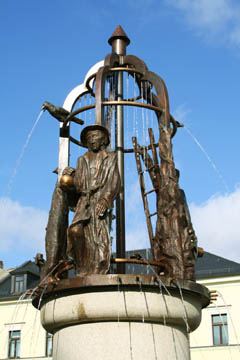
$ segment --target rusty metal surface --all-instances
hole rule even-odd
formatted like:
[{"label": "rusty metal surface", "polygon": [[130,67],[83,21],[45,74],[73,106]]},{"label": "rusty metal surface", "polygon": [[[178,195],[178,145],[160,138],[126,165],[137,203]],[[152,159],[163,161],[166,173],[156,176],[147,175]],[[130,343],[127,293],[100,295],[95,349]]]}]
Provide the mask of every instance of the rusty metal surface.
[{"label": "rusty metal surface", "polygon": [[59,183],[57,182],[53,193],[51,207],[49,214],[48,222],[46,230],[45,242],[46,256],[46,263],[42,266],[41,273],[41,279],[43,279],[57,267],[60,261],[66,259],[67,235],[66,233],[68,225],[68,197],[66,193],[62,190]]},{"label": "rusty metal surface", "polygon": [[[196,247],[196,239],[184,191],[178,187],[178,171],[175,167],[173,156],[171,139],[181,125],[169,114],[169,102],[167,88],[162,78],[149,70],[146,64],[139,58],[133,55],[126,55],[126,48],[130,41],[120,25],[110,37],[109,42],[112,47],[112,52],[105,57],[104,64],[97,72],[89,77],[86,82],[87,93],[95,97],[95,104],[82,107],[71,113],[61,108],[54,107],[51,103],[45,103],[45,108],[62,123],[60,137],[65,138],[80,146],[85,145],[69,135],[70,120],[80,125],[82,121],[74,116],[80,113],[95,108],[95,123],[99,125],[105,125],[104,112],[104,106],[115,106],[119,114],[123,112],[123,106],[134,106],[149,109],[155,112],[160,134],[159,143],[155,143],[153,131],[149,130],[150,144],[145,147],[145,160],[135,137],[133,149],[124,149],[123,132],[123,115],[116,117],[117,137],[121,132],[121,141],[116,141],[116,151],[122,156],[118,156],[118,164],[120,168],[121,184],[121,194],[124,194],[124,170],[123,163],[124,153],[134,152],[136,160],[143,202],[154,261],[164,265],[165,275],[171,278],[193,279]],[[55,189],[50,216],[55,221],[50,220],[46,238],[47,254],[47,260],[46,269],[52,269],[59,261],[63,261],[66,257],[66,243],[65,236],[66,222],[65,218],[60,225],[61,214],[59,208],[63,209],[62,214],[66,214],[69,206],[69,193],[67,197]],[[97,200],[104,199],[110,194],[107,190],[107,195],[98,188],[94,195],[86,190],[92,182],[95,175],[85,172],[81,167],[76,171],[75,180],[76,191],[75,199],[82,195],[83,202],[88,210],[84,209],[80,203],[73,205],[77,210],[77,216],[82,221],[85,213],[90,211],[91,215],[87,217],[88,221],[98,227],[98,219],[93,209],[97,206]],[[68,249],[80,269],[80,258],[85,269],[96,266],[94,272],[100,271],[95,262],[97,255],[85,256],[81,236],[73,235],[70,230],[69,238],[76,236],[74,249]],[[134,99],[125,99],[119,86],[123,72],[128,72],[136,82],[139,92]],[[124,196],[121,205],[121,210],[117,210],[117,236],[118,240],[117,251],[119,257],[124,258],[125,244],[124,215]],[[105,91],[106,81],[109,76],[114,76],[115,97],[105,98]],[[145,164],[153,185],[153,189],[146,192],[140,156]],[[156,195],[156,203],[157,211],[151,215],[148,208],[147,195],[155,191]],[[101,167],[101,161],[89,156],[94,164],[93,168]],[[156,231],[153,235],[152,221],[156,214]],[[114,183],[112,176],[104,180],[110,185]],[[98,237],[94,235],[96,243],[105,242]],[[90,84],[95,78],[95,93]],[[116,198],[119,188],[112,197],[111,202]],[[110,262],[109,251],[104,255]],[[136,102],[141,98],[139,93],[146,102]],[[152,150],[152,158],[147,154],[148,150]],[[89,230],[85,238],[91,237],[89,233],[95,233]],[[81,188],[76,183],[86,184]],[[56,230],[51,230],[51,221]],[[95,202],[92,200],[97,193],[101,195],[96,196]],[[63,252],[59,251],[61,243]],[[85,205],[87,196],[89,201]],[[123,249],[120,254],[118,249]],[[85,275],[89,272],[84,270]],[[157,146],[159,152],[157,156]],[[53,243],[53,248],[49,245]],[[79,228],[79,232],[83,231]]]},{"label": "rusty metal surface", "polygon": [[[75,278],[61,280],[54,283],[50,283],[47,288],[42,299],[41,306],[42,306],[51,299],[55,299],[69,294],[91,292],[106,291],[140,291],[140,285],[143,292],[148,289],[159,293],[161,287],[161,291],[165,296],[168,291],[173,297],[176,293],[180,294],[180,288],[183,295],[189,293],[194,294],[201,299],[202,308],[208,306],[210,301],[210,293],[206,287],[192,281],[180,279],[176,280],[162,276],[152,275],[140,275],[119,274],[115,275],[99,275],[79,276]],[[40,294],[33,299],[33,304],[37,309],[41,295]]]},{"label": "rusty metal surface", "polygon": [[125,41],[127,46],[130,42],[130,40],[126,34],[123,29],[119,24],[118,26],[115,30],[111,36],[108,41],[109,44],[112,45],[112,42],[117,39],[121,39]]},{"label": "rusty metal surface", "polygon": [[116,153],[105,151],[109,142],[108,131],[102,125],[96,124],[87,127],[82,131],[81,138],[82,142],[88,146],[88,152],[78,158],[76,169],[73,174],[74,190],[79,196],[74,217],[67,233],[67,254],[73,259],[76,266],[76,275],[98,273],[103,274],[107,272],[110,265],[110,243],[109,230],[111,226],[112,205],[118,194],[120,186],[120,181]]},{"label": "rusty metal surface", "polygon": [[150,265],[155,266],[159,268],[159,271],[163,271],[164,269],[164,264],[156,261],[150,260],[141,259],[127,258],[112,258],[111,261],[111,263],[130,263],[135,264]]},{"label": "rusty metal surface", "polygon": [[[120,177],[120,190],[118,195],[116,199],[116,253],[118,257],[124,257],[126,249],[125,228],[125,183],[124,160],[124,115],[123,106],[118,104],[116,108],[115,119],[116,123],[115,130],[115,148],[117,155],[118,166]],[[117,72],[115,78],[116,87],[117,93],[117,100],[120,104],[123,99],[123,72]],[[125,264],[120,262],[117,266],[117,273],[125,273]]]}]

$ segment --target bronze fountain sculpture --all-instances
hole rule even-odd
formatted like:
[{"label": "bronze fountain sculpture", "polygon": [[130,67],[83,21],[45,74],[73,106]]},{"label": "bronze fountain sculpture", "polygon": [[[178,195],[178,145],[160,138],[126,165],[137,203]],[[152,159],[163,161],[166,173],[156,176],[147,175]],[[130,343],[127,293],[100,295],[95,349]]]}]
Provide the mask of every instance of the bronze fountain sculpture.
[{"label": "bronze fountain sculpture", "polygon": [[[167,88],[162,78],[150,71],[142,60],[135,56],[126,54],[126,48],[131,41],[119,25],[110,38],[109,43],[112,47],[112,52],[106,56],[104,61],[95,65],[85,78],[84,85],[72,90],[63,107],[57,107],[45,101],[43,108],[60,121],[60,145],[57,183],[54,190],[46,233],[46,262],[42,267],[42,283],[45,287],[45,293],[41,298],[42,304],[39,305],[39,295],[33,302],[40,307],[45,328],[61,336],[66,336],[72,325],[95,322],[99,314],[92,315],[86,310],[88,305],[82,297],[86,293],[99,293],[103,289],[115,299],[112,290],[122,287],[123,297],[123,310],[119,310],[118,318],[128,322],[130,327],[141,315],[132,315],[126,297],[132,290],[138,298],[143,290],[147,309],[139,311],[147,311],[146,317],[150,323],[163,324],[166,318],[178,328],[179,318],[175,324],[166,305],[166,309],[160,311],[165,315],[152,315],[150,304],[154,307],[155,301],[150,300],[160,291],[162,296],[162,287],[171,289],[178,302],[183,301],[175,291],[186,292],[186,298],[197,295],[200,299],[197,305],[194,299],[190,301],[198,311],[209,303],[209,295],[207,289],[194,282],[194,266],[196,258],[202,252],[197,247],[197,240],[193,227],[184,191],[179,186],[179,172],[175,167],[172,151],[172,139],[181,125],[170,115]],[[138,258],[128,260],[125,256],[125,205],[124,158],[129,152],[134,154],[145,214],[152,255],[152,261]],[[124,107],[136,107],[146,109],[153,112],[158,129],[157,142],[152,128],[148,128],[150,144],[141,145],[136,134],[132,138],[132,148],[128,149],[124,146]],[[77,306],[78,315],[67,317],[63,320],[54,315],[54,325],[48,318],[49,305],[58,298],[63,298],[67,295],[74,296],[72,306]],[[72,122],[81,125],[85,122],[76,116],[94,109],[94,123],[87,124],[81,132],[80,141],[70,135],[70,126]],[[136,275],[125,274],[125,264],[130,262],[154,266],[156,275]],[[88,150],[78,158],[76,168],[69,167],[69,146],[71,142]],[[133,78],[139,92],[132,97],[124,96],[124,72]],[[113,206],[116,202],[116,258],[111,257],[111,240],[110,233],[113,216]],[[85,94],[90,94],[95,102],[73,110],[76,104]],[[148,194],[156,194],[156,212],[150,213],[148,201]],[[101,308],[100,313],[104,314],[102,327],[106,321],[114,321],[112,313]],[[109,275],[110,262],[117,263],[117,275]],[[147,191],[144,178],[145,174],[151,179],[152,189]],[[75,277],[67,280],[67,271],[75,267]],[[68,210],[74,210],[72,224],[68,224]],[[193,328],[199,324],[199,320],[188,320]],[[115,128],[114,141],[111,132],[111,125],[114,121]],[[56,349],[54,359],[63,359],[66,355],[58,355]],[[158,350],[154,347],[155,357],[162,352],[160,344]],[[75,329],[81,337],[83,326],[78,329],[75,325]],[[115,150],[109,149],[115,141]],[[184,340],[188,335],[182,329]],[[71,353],[70,360],[78,357]],[[110,84],[107,97],[106,85]],[[130,353],[132,359],[132,349],[131,344]],[[152,331],[160,331],[156,324],[156,330]],[[99,338],[103,335],[98,333]]]},{"label": "bronze fountain sculpture", "polygon": [[[167,277],[186,279],[193,279],[196,247],[196,237],[193,229],[185,196],[178,184],[179,172],[175,167],[172,152],[171,140],[180,124],[169,114],[168,96],[166,86],[161,78],[148,70],[144,62],[133,55],[126,55],[126,47],[130,41],[122,29],[118,27],[108,42],[113,46],[113,52],[105,58],[104,66],[94,75],[96,84],[95,97],[96,101],[95,110],[96,123],[92,129],[101,129],[107,138],[105,148],[110,142],[110,137],[104,117],[104,107],[112,105],[131,106],[143,106],[155,112],[159,127],[159,142],[155,144],[154,135],[151,128],[149,132],[151,141],[149,148],[139,146],[135,137],[133,139],[133,152],[135,153],[138,172],[141,184],[141,159],[150,176],[156,196],[157,217],[155,234],[154,235],[147,210],[146,194],[142,193],[152,251],[153,259],[164,267],[164,273]],[[117,234],[119,247],[125,249],[124,208],[124,199],[119,200],[123,192],[118,193],[120,186],[119,181],[124,180],[124,168],[120,166],[124,161],[124,150],[122,138],[117,149],[117,154],[106,152],[104,154],[111,158],[108,162],[109,172],[108,178],[104,179],[108,186],[96,180],[91,168],[96,169],[102,165],[97,160],[93,160],[96,154],[103,154],[103,149],[91,149],[92,145],[86,141],[86,133],[92,128],[86,127],[82,132],[80,145],[87,147],[89,150],[78,162],[77,170],[67,167],[63,170],[63,176],[57,184],[53,197],[53,208],[50,212],[49,223],[47,227],[46,244],[47,262],[42,276],[46,276],[57,264],[61,260],[72,258],[77,266],[77,274],[107,273],[109,267],[110,259],[110,252],[101,251],[102,261],[107,260],[103,268],[97,266],[97,253],[84,249],[83,243],[95,244],[104,244],[109,231],[105,229],[106,234],[100,241],[98,232],[101,225],[97,202],[92,199],[96,198],[100,201],[110,227],[112,202],[118,197],[118,206],[117,217],[118,227]],[[118,99],[105,101],[104,95],[106,77],[117,72],[119,79],[115,80],[115,86],[121,82],[120,78],[123,72],[134,73],[139,89],[144,88],[143,96],[146,103],[142,104],[136,101],[122,100],[122,95],[117,94]],[[72,114],[63,108],[55,107],[46,101],[42,109],[47,110],[63,124],[64,131],[69,131],[69,122],[74,121],[80,124],[84,122],[75,116],[81,112],[81,108]],[[73,222],[67,232],[67,213],[72,201],[76,210]],[[82,225],[87,222],[86,218],[90,219],[91,231]],[[84,160],[87,160],[88,168],[83,176]],[[64,175],[73,176],[73,180],[69,179],[70,186]],[[156,144],[159,148],[160,167],[156,150]],[[118,121],[120,139],[123,135],[121,127]],[[91,79],[88,79],[88,91],[93,92],[89,84]],[[151,149],[153,156],[153,161],[148,153]],[[125,254],[121,250],[119,254],[123,259]],[[153,86],[157,90],[157,96],[153,92]],[[120,180],[117,168],[117,162],[120,170]],[[99,165],[89,165],[95,161]],[[86,217],[86,211],[92,213]],[[91,184],[97,181],[97,185]]]}]

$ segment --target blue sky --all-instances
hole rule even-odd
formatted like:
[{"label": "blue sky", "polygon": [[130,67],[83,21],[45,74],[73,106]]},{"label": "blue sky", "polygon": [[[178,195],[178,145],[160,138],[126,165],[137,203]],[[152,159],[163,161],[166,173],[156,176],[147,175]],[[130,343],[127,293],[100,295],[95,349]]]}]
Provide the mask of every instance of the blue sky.
[{"label": "blue sky", "polygon": [[[1,115],[2,131],[1,144],[2,163],[0,174],[0,258],[7,267],[18,265],[44,249],[44,231],[56,177],[51,171],[57,167],[58,149],[58,123],[46,113],[42,115],[27,146],[13,181],[11,181],[16,164],[28,136],[39,114],[42,103],[46,100],[61,107],[68,93],[76,86],[82,83],[89,68],[112,51],[107,41],[119,23],[132,41],[126,51],[143,59],[150,70],[155,72],[165,80],[169,94],[171,113],[193,133],[213,161],[228,187],[228,192],[225,185],[204,154],[185,130],[181,128],[173,142],[174,160],[181,173],[180,184],[185,191],[192,210],[192,216],[199,240],[199,245],[207,250],[239,262],[240,234],[238,223],[240,204],[239,130],[240,110],[239,106],[240,16],[240,3],[236,0],[128,0],[82,1],[46,0],[36,1],[26,0],[20,1],[1,1],[0,8],[1,46]],[[128,239],[127,248],[133,248],[147,246],[146,234],[143,224],[142,205],[139,196],[135,171],[127,171],[131,179],[127,196],[127,213],[132,222],[127,229]],[[75,166],[75,154],[71,160],[71,165]]]}]

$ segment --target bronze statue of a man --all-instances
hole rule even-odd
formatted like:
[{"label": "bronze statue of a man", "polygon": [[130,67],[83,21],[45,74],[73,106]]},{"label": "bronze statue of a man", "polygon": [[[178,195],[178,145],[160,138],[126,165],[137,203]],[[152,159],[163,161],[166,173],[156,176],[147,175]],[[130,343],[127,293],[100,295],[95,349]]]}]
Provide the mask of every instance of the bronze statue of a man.
[{"label": "bronze statue of a man", "polygon": [[72,181],[64,183],[64,175],[61,182],[62,189],[66,191],[75,192],[78,198],[74,217],[67,231],[67,255],[74,260],[76,267],[76,275],[97,274],[104,274],[109,270],[111,252],[110,233],[113,203],[118,194],[120,186],[120,178],[118,168],[116,153],[105,151],[110,141],[108,129],[103,126],[98,124],[85,127],[82,131],[80,137],[82,144],[86,146],[88,150],[84,155],[78,158],[76,169],[69,167],[65,168],[63,174],[72,176]]}]

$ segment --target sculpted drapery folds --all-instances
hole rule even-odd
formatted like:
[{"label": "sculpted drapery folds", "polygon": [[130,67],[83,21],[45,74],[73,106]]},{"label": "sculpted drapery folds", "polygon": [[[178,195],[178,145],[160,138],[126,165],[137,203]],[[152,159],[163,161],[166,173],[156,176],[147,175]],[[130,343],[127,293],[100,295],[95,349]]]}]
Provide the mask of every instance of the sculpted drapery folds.
[{"label": "sculpted drapery folds", "polygon": [[106,151],[106,148],[109,143],[109,137],[107,129],[99,125],[93,125],[87,127],[82,131],[81,138],[82,143],[87,145],[89,151],[78,159],[76,169],[66,168],[64,172],[66,174],[70,172],[73,178],[73,183],[71,191],[75,191],[78,197],[75,214],[72,223],[68,229],[67,234],[67,253],[75,262],[77,275],[96,274],[104,274],[109,270],[111,252],[110,233],[113,203],[118,194],[120,185],[120,178],[118,169],[116,153]]},{"label": "sculpted drapery folds", "polygon": [[[53,271],[58,265],[60,260],[71,259],[75,263],[76,275],[97,274],[106,274],[110,266],[111,248],[110,234],[113,206],[113,202],[116,198],[119,192],[120,186],[120,178],[117,161],[117,156],[115,152],[110,152],[105,149],[109,143],[109,134],[107,129],[100,125],[92,125],[84,128],[81,134],[81,142],[89,149],[84,155],[78,158],[76,169],[69,167],[65,168],[60,182],[57,183],[53,194],[46,235],[46,250],[47,260],[42,271],[42,278]],[[68,229],[68,208],[74,209],[75,213],[71,224]]]}]

